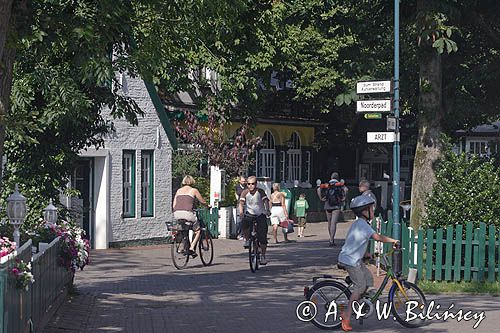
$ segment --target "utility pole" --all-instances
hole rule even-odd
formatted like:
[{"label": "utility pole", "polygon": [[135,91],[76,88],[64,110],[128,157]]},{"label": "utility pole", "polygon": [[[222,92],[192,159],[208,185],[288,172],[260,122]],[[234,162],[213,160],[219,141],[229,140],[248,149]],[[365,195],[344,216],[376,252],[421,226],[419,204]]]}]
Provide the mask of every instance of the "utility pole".
[{"label": "utility pole", "polygon": [[393,146],[393,182],[392,187],[393,209],[393,221],[392,238],[399,240],[401,240],[401,228],[399,212],[400,192],[400,142],[399,119],[399,55],[399,0],[394,0],[394,7],[395,10],[394,15],[394,100],[395,136]]}]

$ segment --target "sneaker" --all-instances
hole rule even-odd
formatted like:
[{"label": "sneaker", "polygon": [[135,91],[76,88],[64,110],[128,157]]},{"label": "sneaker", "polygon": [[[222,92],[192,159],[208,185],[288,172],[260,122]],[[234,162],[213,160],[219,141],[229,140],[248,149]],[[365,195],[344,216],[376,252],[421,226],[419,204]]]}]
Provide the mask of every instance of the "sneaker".
[{"label": "sneaker", "polygon": [[260,260],[260,264],[263,265],[267,265],[267,261],[264,256],[261,256]]},{"label": "sneaker", "polygon": [[241,241],[242,240],[244,240],[244,237],[242,236],[238,236],[237,239]]},{"label": "sneaker", "polygon": [[193,256],[192,257],[192,258],[196,258],[197,256],[197,255],[196,251],[192,250],[189,250],[189,255]]},{"label": "sneaker", "polygon": [[244,246],[245,249],[248,249],[250,246],[250,241],[248,240],[246,240]]},{"label": "sneaker", "polygon": [[352,327],[350,324],[350,320],[348,319],[342,319],[341,322],[341,326],[343,331],[348,332],[348,331],[352,331],[353,328]]}]

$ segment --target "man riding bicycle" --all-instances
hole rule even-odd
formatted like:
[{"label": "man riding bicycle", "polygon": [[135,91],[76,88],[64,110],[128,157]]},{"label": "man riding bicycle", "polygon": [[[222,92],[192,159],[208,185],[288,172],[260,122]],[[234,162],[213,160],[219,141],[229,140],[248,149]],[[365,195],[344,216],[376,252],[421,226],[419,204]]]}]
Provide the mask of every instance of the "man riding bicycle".
[{"label": "man riding bicycle", "polygon": [[[253,222],[257,221],[257,227],[256,229],[261,251],[260,262],[261,265],[267,265],[266,255],[268,226],[266,217],[270,215],[269,200],[264,190],[257,188],[257,180],[255,176],[250,176],[247,180],[247,184],[248,188],[244,190],[241,194],[239,202],[239,214],[242,221],[242,232],[245,239],[245,248],[249,248],[249,229],[253,226]],[[246,212],[244,209],[246,206]]]}]

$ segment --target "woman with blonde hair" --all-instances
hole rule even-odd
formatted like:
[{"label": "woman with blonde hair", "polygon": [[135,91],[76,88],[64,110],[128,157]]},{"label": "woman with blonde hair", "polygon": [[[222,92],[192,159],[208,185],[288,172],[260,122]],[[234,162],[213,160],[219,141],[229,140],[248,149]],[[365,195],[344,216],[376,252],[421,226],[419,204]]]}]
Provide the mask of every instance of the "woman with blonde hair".
[{"label": "woman with blonde hair", "polygon": [[193,258],[197,256],[195,249],[200,237],[200,225],[197,219],[195,212],[193,211],[195,198],[203,205],[208,206],[198,190],[193,187],[195,181],[193,177],[187,174],[182,181],[182,187],[178,189],[174,197],[173,204],[173,211],[174,219],[179,220],[183,220],[191,223],[195,235],[193,240],[190,245],[189,253]]},{"label": "woman with blonde hair", "polygon": [[[273,194],[272,192],[270,200],[271,202],[271,215],[270,217],[273,228],[273,232],[275,243],[278,243],[277,236],[277,232],[281,222],[288,220],[288,213],[286,208],[285,199],[285,194],[280,191],[280,184],[275,182],[272,186]],[[286,233],[284,233],[284,238],[285,242],[289,242],[288,238]]]}]

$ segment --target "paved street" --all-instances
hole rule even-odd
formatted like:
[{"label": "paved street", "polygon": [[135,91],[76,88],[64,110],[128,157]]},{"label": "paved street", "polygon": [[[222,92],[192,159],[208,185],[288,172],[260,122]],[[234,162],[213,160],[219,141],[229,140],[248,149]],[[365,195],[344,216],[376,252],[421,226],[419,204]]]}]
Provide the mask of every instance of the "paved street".
[{"label": "paved street", "polygon": [[[314,275],[343,273],[336,270],[336,261],[340,247],[328,248],[326,223],[309,223],[306,232],[306,238],[297,239],[295,234],[291,237],[292,243],[271,244],[268,251],[269,264],[254,274],[250,272],[242,241],[233,240],[215,240],[215,258],[212,266],[204,268],[198,258],[190,261],[186,270],[178,271],[172,266],[169,246],[162,246],[94,251],[91,258],[93,262],[82,272],[77,272],[75,280],[79,294],[66,300],[46,328],[44,333],[69,332],[199,332],[300,332],[321,331],[309,323],[300,322],[295,315],[296,305],[303,300],[303,286],[309,284]],[[411,330],[415,332],[473,332],[495,332],[500,326],[500,298],[485,296],[446,296],[426,295],[429,300],[435,299],[446,310],[452,301],[455,305],[453,312],[460,308],[473,311],[485,311],[486,318],[476,330],[472,330],[475,320],[458,322],[450,319],[446,322],[433,320],[425,328]],[[356,321],[353,325],[356,331],[386,332],[402,332],[408,330],[391,320],[379,321],[372,317],[361,326]],[[338,238],[343,239],[349,223],[344,223],[339,226]]]}]

